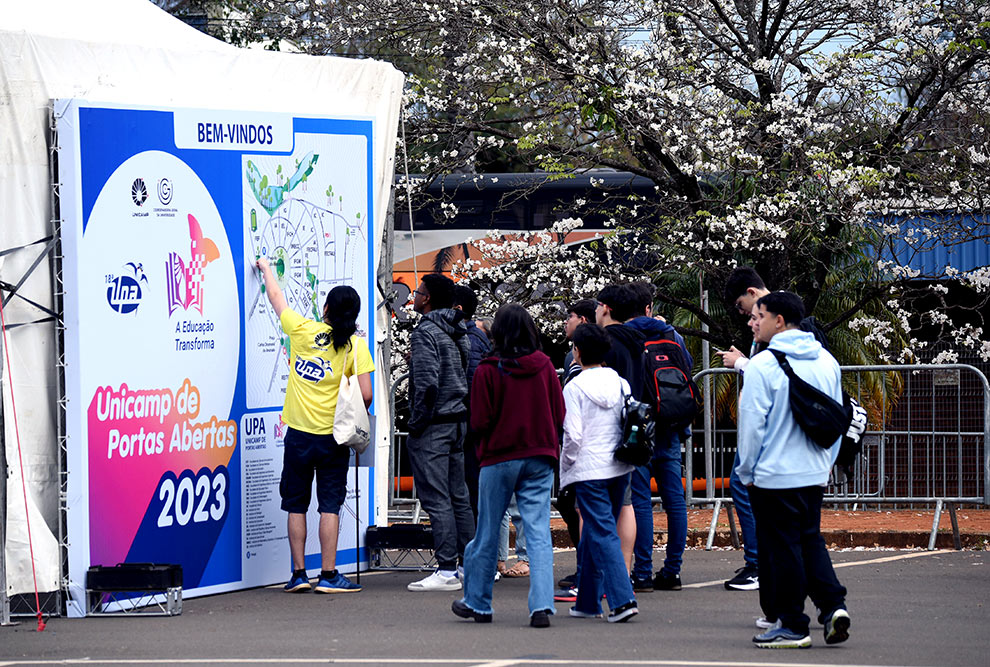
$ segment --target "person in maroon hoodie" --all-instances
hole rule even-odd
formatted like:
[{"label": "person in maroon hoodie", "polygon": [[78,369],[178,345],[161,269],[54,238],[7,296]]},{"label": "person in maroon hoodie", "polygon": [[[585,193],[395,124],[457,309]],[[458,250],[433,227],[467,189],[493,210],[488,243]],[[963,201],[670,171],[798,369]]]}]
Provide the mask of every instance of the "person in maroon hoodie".
[{"label": "person in maroon hoodie", "polygon": [[564,416],[564,405],[561,388],[552,362],[540,349],[539,334],[533,319],[521,305],[507,303],[498,310],[492,325],[493,355],[483,360],[475,372],[471,389],[470,419],[472,428],[479,434],[478,457],[480,467],[477,527],[474,539],[467,545],[464,556],[464,597],[451,603],[454,615],[484,623],[492,621],[492,596],[500,522],[515,492],[530,555],[530,585],[528,603],[532,627],[549,627],[549,615],[556,613],[553,602],[553,554],[549,524],[550,500]]}]

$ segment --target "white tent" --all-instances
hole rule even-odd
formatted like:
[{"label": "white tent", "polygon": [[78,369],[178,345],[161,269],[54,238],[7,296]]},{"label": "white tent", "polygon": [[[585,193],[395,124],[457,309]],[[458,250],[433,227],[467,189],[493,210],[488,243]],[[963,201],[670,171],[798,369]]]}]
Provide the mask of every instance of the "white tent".
[{"label": "white tent", "polygon": [[[240,49],[221,43],[183,24],[145,0],[47,0],[41,4],[5,1],[0,16],[0,203],[0,281],[17,287],[15,295],[5,286],[2,293],[8,345],[2,364],[3,442],[8,466],[6,552],[0,563],[6,565],[7,595],[34,591],[27,537],[19,451],[22,456],[34,550],[34,563],[41,592],[58,590],[62,575],[59,549],[60,427],[57,309],[54,227],[51,110],[52,99],[77,98],[112,104],[136,104],[186,108],[240,110],[373,118],[377,128],[374,140],[374,209],[382,221],[388,208],[403,78],[391,65],[379,62]],[[380,282],[391,283],[390,261],[386,225],[377,226],[382,235],[373,256]],[[376,373],[376,400],[379,422],[387,427],[387,373]],[[376,306],[375,325],[379,346],[386,340],[387,313]],[[387,466],[376,466],[376,491],[385,494]],[[388,428],[378,427],[375,446],[381,451],[388,448]],[[19,443],[15,435],[15,400]]]}]

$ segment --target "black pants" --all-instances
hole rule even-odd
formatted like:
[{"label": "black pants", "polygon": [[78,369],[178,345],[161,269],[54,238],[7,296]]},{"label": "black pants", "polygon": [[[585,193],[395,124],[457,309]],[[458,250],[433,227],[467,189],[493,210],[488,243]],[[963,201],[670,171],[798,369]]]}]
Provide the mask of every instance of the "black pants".
[{"label": "black pants", "polygon": [[465,481],[468,489],[471,508],[473,516],[477,521],[478,509],[478,490],[480,470],[477,454],[477,446],[480,442],[480,438],[477,433],[468,428],[465,438],[464,445],[464,461]]},{"label": "black pants", "polygon": [[820,609],[820,621],[837,608],[845,608],[846,590],[837,579],[820,530],[821,509],[824,491],[823,487],[815,486],[792,489],[766,489],[753,486],[748,489],[756,521],[760,584],[760,601],[765,615],[779,619],[783,627],[801,634],[808,634],[810,619],[804,612],[805,599],[810,595]]}]

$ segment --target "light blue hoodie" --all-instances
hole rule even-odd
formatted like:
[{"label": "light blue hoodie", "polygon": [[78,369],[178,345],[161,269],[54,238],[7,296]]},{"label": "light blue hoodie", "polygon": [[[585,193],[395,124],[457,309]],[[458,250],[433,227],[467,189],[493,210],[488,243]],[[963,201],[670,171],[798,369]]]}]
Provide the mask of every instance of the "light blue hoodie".
[{"label": "light blue hoodie", "polygon": [[[754,356],[747,367],[739,406],[738,435],[739,463],[735,471],[743,483],[769,489],[787,489],[826,484],[830,470],[839,452],[838,442],[826,451],[808,438],[792,416],[788,394],[789,380],[770,351],[766,350]],[[837,362],[815,339],[813,334],[794,329],[783,331],[772,338],[769,348],[784,352],[797,375],[838,401],[842,401],[840,369]]]}]

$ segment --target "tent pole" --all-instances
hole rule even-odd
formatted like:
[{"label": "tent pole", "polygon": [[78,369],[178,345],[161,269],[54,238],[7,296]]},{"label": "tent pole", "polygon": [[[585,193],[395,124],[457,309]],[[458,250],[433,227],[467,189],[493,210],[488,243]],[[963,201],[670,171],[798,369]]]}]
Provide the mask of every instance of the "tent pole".
[{"label": "tent pole", "polygon": [[[0,626],[11,625],[10,608],[10,602],[7,593],[5,547],[6,543],[7,503],[7,473],[5,440],[4,431],[4,415],[2,398],[0,398]],[[0,380],[2,380],[4,367],[2,352],[3,341],[0,336]],[[2,397],[3,389],[0,385],[0,397]]]},{"label": "tent pole", "polygon": [[360,552],[360,486],[359,482],[360,472],[360,455],[357,450],[354,450],[355,466],[355,540],[356,566],[356,583],[360,584],[361,563]]}]

